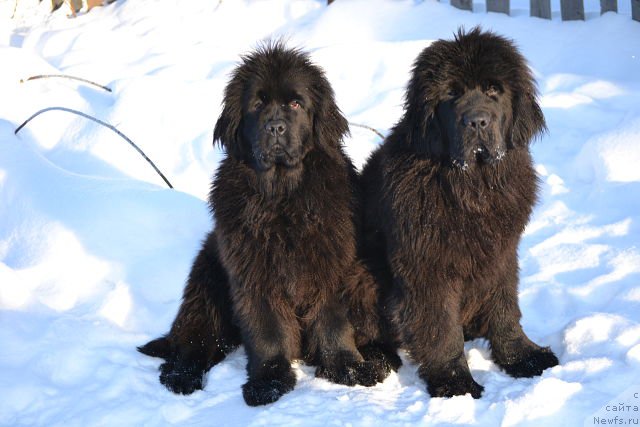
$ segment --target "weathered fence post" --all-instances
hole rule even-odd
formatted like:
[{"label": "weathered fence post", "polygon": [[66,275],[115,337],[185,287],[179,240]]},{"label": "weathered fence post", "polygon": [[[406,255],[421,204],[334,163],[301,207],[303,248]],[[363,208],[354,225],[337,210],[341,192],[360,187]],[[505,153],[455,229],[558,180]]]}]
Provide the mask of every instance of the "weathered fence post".
[{"label": "weathered fence post", "polygon": [[486,0],[487,12],[493,12],[504,13],[508,15],[510,14],[510,0]]},{"label": "weathered fence post", "polygon": [[451,5],[459,9],[467,10],[472,11],[472,4],[473,4],[472,0],[451,0]]},{"label": "weathered fence post", "polygon": [[615,12],[617,13],[618,9],[617,4],[617,0],[600,0],[601,12],[601,14],[603,14],[610,11]]},{"label": "weathered fence post", "polygon": [[640,0],[631,0],[632,15],[632,19],[638,21],[640,21]]},{"label": "weathered fence post", "polygon": [[551,11],[550,0],[530,0],[530,16],[542,18],[547,19],[551,19]]},{"label": "weathered fence post", "polygon": [[563,21],[572,20],[584,20],[584,6],[582,0],[561,0],[561,15]]}]

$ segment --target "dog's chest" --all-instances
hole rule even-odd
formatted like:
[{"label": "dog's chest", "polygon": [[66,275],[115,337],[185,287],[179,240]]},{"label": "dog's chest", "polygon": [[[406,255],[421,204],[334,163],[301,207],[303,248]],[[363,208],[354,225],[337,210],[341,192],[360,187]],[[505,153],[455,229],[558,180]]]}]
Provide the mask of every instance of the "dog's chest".
[{"label": "dog's chest", "polygon": [[284,200],[272,202],[259,200],[256,196],[256,200],[248,200],[239,219],[243,222],[243,229],[258,243],[267,247],[272,247],[270,251],[276,251],[288,254],[304,251],[312,241],[321,240],[325,229],[325,225],[317,203],[302,203],[298,200]]},{"label": "dog's chest", "polygon": [[[347,209],[327,209],[326,203],[306,197],[297,199],[267,200],[257,195],[246,199],[236,212],[230,212],[229,216],[217,215],[216,228],[219,237],[222,241],[223,257],[232,275],[252,277],[271,283],[276,283],[292,297],[304,297],[297,294],[300,289],[309,289],[321,282],[334,282],[333,277],[344,269],[343,263],[352,258],[355,251],[353,224]],[[307,282],[313,286],[305,286]]]},{"label": "dog's chest", "polygon": [[428,164],[415,163],[413,168],[405,168],[396,178],[389,180],[388,203],[395,217],[391,231],[399,245],[398,249],[403,252],[411,248],[411,253],[403,253],[424,265],[435,261],[452,260],[459,262],[466,259],[473,263],[489,260],[517,242],[528,220],[532,202],[524,197],[518,188],[478,177],[471,178],[462,174],[452,174],[448,171],[435,170]]}]

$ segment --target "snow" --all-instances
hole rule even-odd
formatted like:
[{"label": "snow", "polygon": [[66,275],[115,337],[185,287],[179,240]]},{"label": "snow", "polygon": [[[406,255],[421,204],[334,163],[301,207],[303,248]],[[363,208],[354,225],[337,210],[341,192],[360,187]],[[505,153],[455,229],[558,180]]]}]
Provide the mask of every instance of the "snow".
[{"label": "snow", "polygon": [[[484,4],[476,2],[472,14],[432,0],[338,0],[328,8],[321,0],[207,0],[179,1],[120,0],[69,20],[63,7],[50,16],[44,9],[47,2],[20,0],[13,19],[13,0],[0,3],[0,255],[0,426],[137,426],[192,425],[372,426],[376,425],[573,426],[594,425],[594,416],[640,419],[640,412],[607,412],[606,405],[639,405],[634,393],[640,392],[640,25],[630,19],[630,1],[619,2],[620,13],[599,15],[597,2],[586,2],[586,22],[560,22],[558,2],[552,2],[553,21],[529,18],[527,0],[512,0],[512,17],[486,12]],[[244,349],[240,348],[209,372],[205,389],[188,396],[173,395],[158,383],[158,361],[135,352],[135,347],[167,331],[176,312],[190,264],[211,224],[205,200],[211,175],[223,153],[211,146],[213,124],[219,113],[223,87],[239,57],[265,38],[284,37],[289,45],[303,47],[326,71],[348,120],[387,132],[402,113],[402,97],[412,61],[421,49],[437,38],[450,38],[459,26],[471,27],[478,24],[514,39],[528,60],[538,81],[549,132],[532,146],[542,184],[542,196],[520,246],[522,326],[534,341],[552,347],[562,363],[533,379],[513,379],[496,368],[485,340],[466,343],[465,352],[475,379],[486,387],[483,397],[430,398],[410,359],[403,353],[404,367],[374,388],[347,387],[314,378],[312,367],[296,364],[297,388],[272,405],[252,409],[243,403],[240,388],[246,378]],[[171,191],[140,156],[113,132],[85,119],[58,111],[38,116],[16,136],[14,129],[37,110],[53,106],[71,107],[114,125],[143,149],[177,188]],[[373,132],[354,126],[345,146],[359,167],[380,140]],[[111,93],[79,82],[61,79],[20,81],[34,75],[55,73],[81,76],[111,87]]]}]

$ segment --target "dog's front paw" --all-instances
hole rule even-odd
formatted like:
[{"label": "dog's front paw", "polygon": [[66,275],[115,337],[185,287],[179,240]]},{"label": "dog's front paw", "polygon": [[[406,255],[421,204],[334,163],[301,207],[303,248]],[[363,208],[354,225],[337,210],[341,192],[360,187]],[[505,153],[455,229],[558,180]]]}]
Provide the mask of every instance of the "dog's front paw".
[{"label": "dog's front paw", "polygon": [[250,380],[242,386],[243,396],[246,403],[250,406],[257,406],[269,404],[277,401],[280,397],[293,389],[295,385],[295,375],[291,378],[269,379],[260,379]]},{"label": "dog's front paw", "polygon": [[462,361],[456,361],[439,370],[424,370],[420,369],[420,377],[426,381],[428,391],[432,397],[452,397],[469,393],[473,398],[477,399],[481,397],[484,387],[477,383],[473,378],[463,358]]},{"label": "dog's front paw", "polygon": [[484,387],[480,385],[471,378],[456,378],[452,377],[447,380],[442,381],[436,380],[427,381],[427,389],[431,397],[451,397],[460,395],[464,395],[468,393],[475,399],[479,399],[484,391]]},{"label": "dog's front paw", "polygon": [[476,382],[472,379],[458,379],[441,382],[437,381],[431,381],[427,383],[427,390],[432,397],[446,397],[461,396],[469,393],[475,399],[479,399],[485,388]]},{"label": "dog's front paw", "polygon": [[243,396],[246,403],[250,406],[257,406],[269,404],[275,402],[283,395],[293,389],[294,384],[285,381],[273,379],[260,379],[256,380],[250,380],[242,386]]},{"label": "dog's front paw", "polygon": [[163,363],[160,367],[160,382],[164,385],[171,391],[178,394],[190,394],[197,390],[203,389],[204,383],[204,370],[191,365],[182,363],[178,361],[170,361]]},{"label": "dog's front paw", "polygon": [[351,386],[357,385],[372,386],[383,381],[388,375],[390,371],[390,366],[382,359],[361,361],[359,355],[346,351],[340,351],[316,369],[316,377],[323,378],[335,383]]},{"label": "dog's front paw", "polygon": [[386,371],[385,378],[392,371],[397,371],[402,365],[401,359],[398,355],[396,349],[390,346],[376,343],[371,343],[358,349],[365,360],[383,364]]},{"label": "dog's front paw", "polygon": [[354,361],[339,365],[327,366],[319,366],[316,370],[316,377],[323,378],[335,383],[349,386],[360,385],[369,387],[383,381],[389,373],[389,369],[382,363],[369,361],[358,362]]},{"label": "dog's front paw", "polygon": [[283,357],[278,357],[261,364],[259,369],[249,375],[249,380],[242,387],[243,395],[245,402],[250,406],[256,406],[265,405],[277,401],[280,397],[294,388],[296,382],[296,378],[295,374],[291,368],[290,362]]},{"label": "dog's front paw", "polygon": [[534,348],[527,352],[524,352],[516,358],[513,362],[501,363],[500,365],[510,376],[518,378],[523,377],[531,377],[541,375],[544,370],[559,364],[559,360],[551,350],[550,348],[546,347],[543,348],[540,347]]},{"label": "dog's front paw", "polygon": [[364,361],[359,363],[354,367],[356,375],[356,384],[362,385],[368,387],[384,381],[391,371],[390,366],[383,361]]}]

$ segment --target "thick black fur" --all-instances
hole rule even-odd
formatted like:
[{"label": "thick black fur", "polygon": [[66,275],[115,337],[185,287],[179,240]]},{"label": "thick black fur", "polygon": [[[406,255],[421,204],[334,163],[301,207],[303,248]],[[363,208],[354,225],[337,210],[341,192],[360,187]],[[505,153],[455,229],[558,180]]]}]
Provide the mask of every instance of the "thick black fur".
[{"label": "thick black fur", "polygon": [[472,379],[463,351],[464,340],[479,337],[490,340],[494,361],[512,376],[531,377],[559,362],[550,349],[540,347],[528,339],[520,325],[521,313],[518,306],[518,244],[537,198],[538,182],[529,149],[530,140],[545,130],[544,117],[537,103],[535,82],[524,59],[508,39],[477,29],[465,33],[461,30],[453,41],[437,41],[423,51],[415,62],[406,94],[405,113],[383,145],[373,153],[363,171],[365,191],[365,225],[373,268],[386,281],[388,312],[399,339],[419,366],[419,374],[426,382],[431,396],[450,396],[468,393],[478,399],[484,389]]},{"label": "thick black fur", "polygon": [[348,124],[335,103],[333,92],[321,69],[311,63],[307,55],[273,42],[246,56],[235,70],[225,91],[223,110],[215,126],[214,140],[222,144],[228,155],[219,165],[209,196],[215,224],[193,266],[178,314],[168,334],[139,348],[140,352],[167,360],[161,367],[160,381],[172,391],[186,394],[203,387],[203,374],[240,344],[244,344],[248,357],[248,382],[242,387],[246,403],[254,406],[274,402],[294,387],[296,378],[290,363],[296,358],[317,365],[316,375],[341,384],[370,386],[384,379],[391,369],[399,366],[400,362],[393,350],[382,344],[377,303],[377,284],[356,256],[360,197],[354,168],[342,149],[341,142],[348,130]]}]

